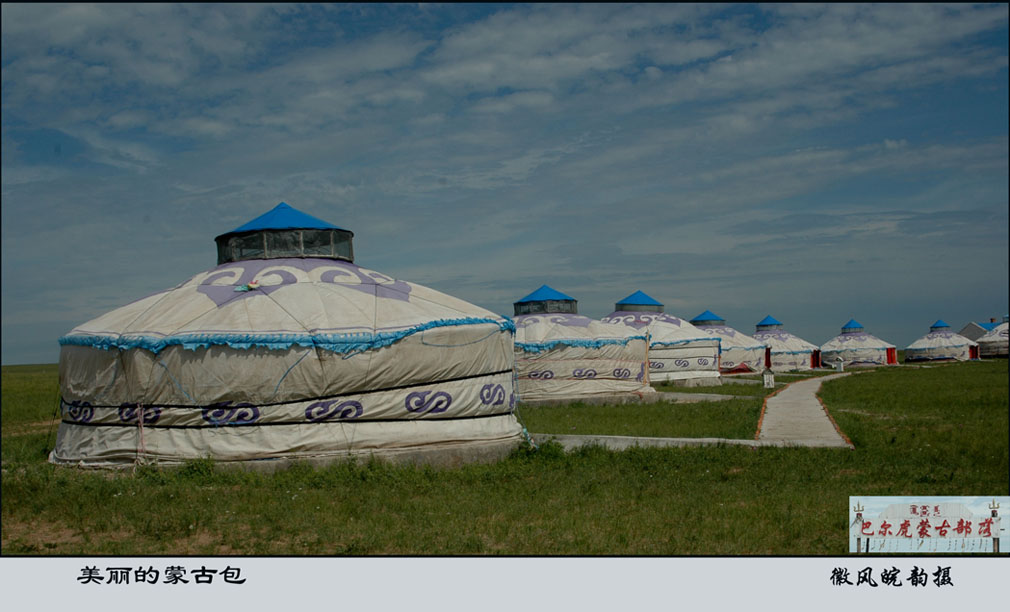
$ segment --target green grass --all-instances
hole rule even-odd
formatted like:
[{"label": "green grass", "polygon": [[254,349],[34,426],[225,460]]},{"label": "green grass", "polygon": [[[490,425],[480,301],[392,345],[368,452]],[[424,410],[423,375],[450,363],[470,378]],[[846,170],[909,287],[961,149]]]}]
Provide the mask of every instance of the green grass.
[{"label": "green grass", "polygon": [[522,406],[519,415],[530,432],[555,434],[585,434],[660,437],[685,437],[754,438],[762,404],[763,394],[759,397],[713,402],[704,402],[685,404],[660,403],[616,406],[587,405],[579,403],[563,406]]},{"label": "green grass", "polygon": [[0,378],[2,386],[2,420],[0,426],[5,433],[10,428],[52,419],[56,413],[59,398],[57,365],[46,365],[3,366],[0,370]]},{"label": "green grass", "polygon": [[[35,392],[15,368],[3,368],[3,470],[0,509],[3,554],[296,554],[846,554],[849,495],[1006,495],[1008,466],[1007,361],[996,361],[925,369],[885,368],[826,383],[822,396],[841,427],[856,444],[856,450],[717,447],[630,450],[617,453],[593,447],[566,454],[555,444],[543,444],[538,451],[520,450],[499,463],[442,470],[372,463],[341,463],[317,470],[301,465],[273,474],[217,469],[205,459],[175,470],[146,468],[118,473],[82,471],[45,464],[46,431],[28,427],[52,416],[52,381],[42,377]],[[653,421],[675,419],[675,412],[629,412],[627,406],[614,406],[622,420]],[[668,406],[701,410],[714,404]],[[8,413],[17,414],[15,427],[8,427]],[[523,407],[524,420],[535,418]]]},{"label": "green grass", "polygon": [[[762,384],[725,384],[720,386],[710,387],[679,387],[665,383],[652,386],[658,391],[677,393],[705,394],[728,395],[747,397],[758,397],[763,398],[774,390],[765,389]],[[783,387],[787,383],[776,380],[776,389]]]}]

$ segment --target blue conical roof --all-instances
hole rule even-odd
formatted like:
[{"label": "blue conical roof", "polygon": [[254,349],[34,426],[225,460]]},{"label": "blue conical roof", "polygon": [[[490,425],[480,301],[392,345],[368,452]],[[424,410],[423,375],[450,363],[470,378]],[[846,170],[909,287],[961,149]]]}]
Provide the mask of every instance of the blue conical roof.
[{"label": "blue conical roof", "polygon": [[782,325],[782,323],[769,315],[764,318],[764,319],[757,323],[758,326],[773,325]]},{"label": "blue conical roof", "polygon": [[239,233],[258,230],[279,229],[343,229],[294,208],[285,203],[281,202],[271,210],[240,226],[227,234]]},{"label": "blue conical roof", "polygon": [[575,301],[575,299],[552,288],[545,284],[535,291],[515,302],[520,303],[541,301],[554,300],[564,300]]},{"label": "blue conical roof", "polygon": [[843,331],[849,329],[863,329],[863,326],[853,318],[848,321],[842,328]]},{"label": "blue conical roof", "polygon": [[697,321],[699,322],[712,321],[724,321],[724,319],[711,312],[710,310],[707,310],[690,320],[692,321],[689,322],[693,323]]},{"label": "blue conical roof", "polygon": [[938,328],[948,328],[950,327],[945,321],[938,319],[935,323],[930,326],[931,329]]},{"label": "blue conical roof", "polygon": [[663,304],[657,301],[640,290],[617,302],[618,305],[624,304],[635,305],[663,306]]}]

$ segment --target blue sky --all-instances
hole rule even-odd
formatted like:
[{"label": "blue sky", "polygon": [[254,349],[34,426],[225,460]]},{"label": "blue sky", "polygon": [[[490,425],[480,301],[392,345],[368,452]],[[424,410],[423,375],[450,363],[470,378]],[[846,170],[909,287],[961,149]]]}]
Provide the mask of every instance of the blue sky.
[{"label": "blue sky", "polygon": [[955,327],[1006,313],[1008,300],[1008,14],[1007,5],[797,5],[65,5],[2,5],[2,363],[55,363],[58,337],[85,321],[149,293],[168,288],[216,264],[213,238],[283,202],[355,232],[356,263],[511,315],[511,303],[545,283],[578,299],[581,313],[597,318],[608,314],[617,300],[639,289],[666,304],[667,312],[689,318],[709,308],[746,334],[768,313],[811,342],[825,343],[853,316],[872,333],[904,348],[941,317]]}]

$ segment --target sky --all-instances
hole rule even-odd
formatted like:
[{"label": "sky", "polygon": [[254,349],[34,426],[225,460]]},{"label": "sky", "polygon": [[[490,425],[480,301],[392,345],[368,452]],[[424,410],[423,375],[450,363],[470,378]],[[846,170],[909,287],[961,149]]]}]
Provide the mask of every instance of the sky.
[{"label": "sky", "polygon": [[579,300],[579,313],[600,319],[620,299],[640,289],[666,305],[666,312],[689,319],[709,308],[746,334],[768,313],[809,342],[824,344],[853,316],[872,333],[904,349],[940,317],[956,328],[1006,314],[1008,302],[1008,5],[536,5],[2,4],[2,364],[56,363],[59,338],[74,327],[140,297],[174,286],[217,263],[213,239],[283,202],[354,232],[355,263],[511,315],[512,303],[545,283]]}]

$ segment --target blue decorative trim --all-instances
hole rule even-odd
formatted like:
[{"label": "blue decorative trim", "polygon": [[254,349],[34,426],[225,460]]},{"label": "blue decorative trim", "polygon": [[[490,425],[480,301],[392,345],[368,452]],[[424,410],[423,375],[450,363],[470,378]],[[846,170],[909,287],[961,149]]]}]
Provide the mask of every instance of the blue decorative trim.
[{"label": "blue decorative trim", "polygon": [[59,345],[85,346],[105,350],[126,350],[140,348],[156,354],[167,347],[175,345],[191,350],[213,346],[225,345],[237,349],[249,349],[255,347],[284,350],[294,345],[319,348],[339,354],[351,355],[370,350],[389,346],[411,335],[434,328],[493,323],[502,331],[515,332],[515,325],[510,319],[469,318],[430,321],[404,330],[391,332],[338,334],[259,334],[255,333],[237,334],[180,334],[162,338],[122,335],[116,337],[93,335],[70,335],[59,338]]},{"label": "blue decorative trim", "polygon": [[581,339],[562,339],[538,343],[526,343],[516,342],[515,346],[524,352],[535,353],[553,349],[559,346],[568,346],[588,348],[599,348],[609,345],[626,345],[633,340],[647,340],[643,334],[639,336],[633,336],[622,339],[597,339],[593,340]]}]

